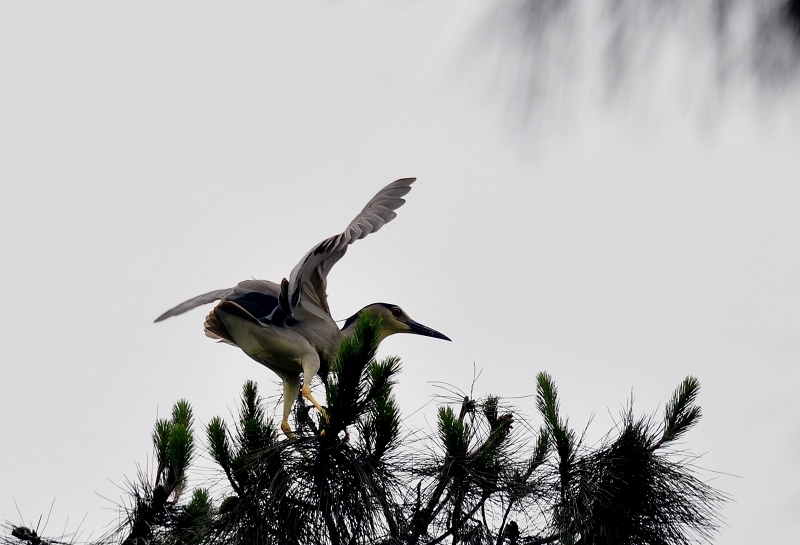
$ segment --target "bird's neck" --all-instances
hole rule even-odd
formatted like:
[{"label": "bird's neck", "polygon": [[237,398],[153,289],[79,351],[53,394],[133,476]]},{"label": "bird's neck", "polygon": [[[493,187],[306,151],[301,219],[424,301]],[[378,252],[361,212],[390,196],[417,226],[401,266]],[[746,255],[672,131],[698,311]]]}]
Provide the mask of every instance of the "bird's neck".
[{"label": "bird's neck", "polygon": [[[357,320],[349,324],[341,330],[341,335],[340,339],[343,340],[352,336],[355,334],[356,328]],[[378,343],[381,343],[383,340],[394,332],[389,330],[382,325],[380,330],[378,334]]]}]

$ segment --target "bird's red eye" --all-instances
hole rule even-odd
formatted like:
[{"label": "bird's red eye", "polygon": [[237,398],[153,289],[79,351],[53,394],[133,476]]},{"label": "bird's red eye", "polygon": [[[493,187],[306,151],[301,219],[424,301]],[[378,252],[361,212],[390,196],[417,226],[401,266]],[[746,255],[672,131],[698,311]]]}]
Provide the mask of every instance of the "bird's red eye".
[{"label": "bird's red eye", "polygon": [[400,317],[402,313],[402,312],[398,307],[394,307],[393,309],[392,307],[392,313],[394,317]]}]

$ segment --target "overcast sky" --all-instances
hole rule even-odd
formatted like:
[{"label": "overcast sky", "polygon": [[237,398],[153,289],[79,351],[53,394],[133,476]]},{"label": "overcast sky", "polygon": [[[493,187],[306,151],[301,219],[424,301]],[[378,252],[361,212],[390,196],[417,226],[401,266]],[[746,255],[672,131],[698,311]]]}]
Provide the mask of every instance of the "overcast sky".
[{"label": "overcast sky", "polygon": [[[704,417],[683,445],[702,456],[703,477],[731,496],[718,544],[792,543],[800,529],[800,100],[784,50],[775,44],[779,75],[760,73],[764,58],[746,55],[754,42],[745,18],[734,20],[726,48],[702,33],[711,15],[692,13],[685,34],[680,24],[624,33],[622,53],[604,49],[619,22],[578,1],[543,26],[517,30],[513,11],[496,10],[487,2],[272,2],[1,3],[0,7],[0,282],[6,294],[0,325],[0,521],[33,522],[56,501],[46,535],[74,530],[85,515],[83,539],[114,520],[124,481],[152,459],[150,435],[154,420],[182,397],[193,403],[200,430],[216,414],[229,418],[245,379],[257,380],[272,409],[280,391],[272,374],[232,347],[216,344],[202,335],[206,307],[156,325],[153,318],[184,299],[252,277],[280,281],[314,243],[341,231],[377,190],[399,177],[419,177],[396,221],[352,247],[328,278],[333,317],[345,318],[373,300],[399,304],[415,319],[452,337],[452,343],[411,336],[392,336],[380,349],[404,360],[397,397],[406,415],[428,403],[442,380],[468,390],[475,369],[483,370],[474,393],[518,397],[533,394],[535,373],[548,370],[559,386],[564,411],[579,430],[595,414],[588,436],[591,442],[604,435],[632,393],[638,413],[657,411],[686,374],[699,377]],[[425,426],[436,414],[432,405],[411,416],[409,426]],[[534,426],[540,424],[531,398],[514,401]]]}]

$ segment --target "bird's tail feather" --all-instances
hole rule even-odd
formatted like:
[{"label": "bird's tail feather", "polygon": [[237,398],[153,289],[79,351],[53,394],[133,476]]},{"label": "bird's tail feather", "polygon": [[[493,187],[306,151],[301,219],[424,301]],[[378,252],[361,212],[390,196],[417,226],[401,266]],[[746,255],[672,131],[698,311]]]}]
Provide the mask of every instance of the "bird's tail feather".
[{"label": "bird's tail feather", "polygon": [[213,339],[235,346],[237,346],[224,324],[216,313],[222,304],[220,304],[211,311],[206,318],[204,325],[206,336]]}]

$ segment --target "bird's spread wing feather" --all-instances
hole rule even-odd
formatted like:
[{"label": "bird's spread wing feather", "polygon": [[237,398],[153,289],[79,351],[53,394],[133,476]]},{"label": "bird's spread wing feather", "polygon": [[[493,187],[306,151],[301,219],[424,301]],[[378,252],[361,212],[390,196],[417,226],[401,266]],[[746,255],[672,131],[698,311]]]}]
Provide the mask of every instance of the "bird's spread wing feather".
[{"label": "bird's spread wing feather", "polygon": [[199,306],[216,301],[223,298],[234,290],[229,288],[227,289],[217,290],[200,295],[190,299],[165,312],[156,319],[155,322],[159,322],[171,317],[182,314]]},{"label": "bird's spread wing feather", "polygon": [[162,321],[170,317],[182,314],[199,306],[217,301],[221,299],[234,301],[249,311],[257,318],[264,318],[270,314],[278,304],[280,289],[278,285],[269,281],[252,279],[241,282],[232,288],[213,291],[190,299],[169,310],[157,318],[155,322]]},{"label": "bird's spread wing feather", "polygon": [[304,308],[315,313],[323,312],[330,316],[326,292],[326,277],[335,263],[345,255],[348,246],[353,242],[379,230],[382,226],[396,217],[395,211],[405,203],[404,197],[410,190],[415,178],[404,178],[391,183],[378,192],[352,221],[344,231],[321,242],[308,252],[292,271],[288,282],[281,291],[280,308],[293,309],[302,302]]}]

